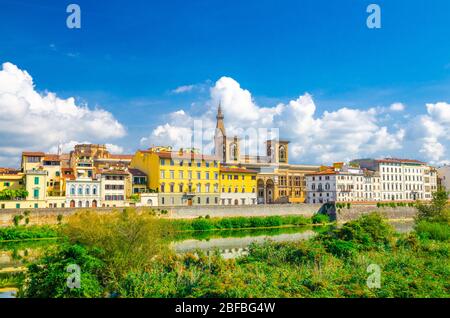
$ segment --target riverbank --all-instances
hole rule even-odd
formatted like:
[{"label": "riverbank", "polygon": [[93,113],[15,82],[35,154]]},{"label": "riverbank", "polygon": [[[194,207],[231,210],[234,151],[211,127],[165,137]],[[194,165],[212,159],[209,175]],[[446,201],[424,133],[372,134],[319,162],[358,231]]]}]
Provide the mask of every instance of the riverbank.
[{"label": "riverbank", "polygon": [[[377,212],[382,214],[389,219],[413,219],[417,213],[416,207],[395,205],[389,206],[378,206],[374,204],[350,204],[345,207],[336,209],[334,206],[315,204],[305,204],[275,204],[259,205],[237,206],[190,206],[192,207],[182,206],[174,207],[168,206],[153,208],[146,207],[132,208],[142,212],[151,211],[160,214],[160,218],[175,219],[194,219],[208,215],[212,218],[237,217],[299,216],[310,217],[320,212],[329,214],[332,218],[341,223],[356,219],[362,215],[373,212]],[[63,209],[59,208],[47,209],[18,209],[0,210],[0,228],[14,225],[15,223],[31,225],[56,225],[60,223],[65,223],[70,216],[86,210],[87,209],[67,208]],[[96,208],[95,212],[103,215],[107,215],[118,211],[122,211],[130,208]]]}]

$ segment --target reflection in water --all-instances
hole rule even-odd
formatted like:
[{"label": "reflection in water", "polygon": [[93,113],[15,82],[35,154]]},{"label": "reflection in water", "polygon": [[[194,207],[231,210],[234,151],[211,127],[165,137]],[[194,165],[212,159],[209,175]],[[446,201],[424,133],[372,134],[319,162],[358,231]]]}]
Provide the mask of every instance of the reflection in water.
[{"label": "reflection in water", "polygon": [[246,236],[242,236],[243,232],[239,230],[241,237],[214,238],[205,240],[191,239],[187,239],[179,242],[175,242],[171,245],[175,252],[180,253],[194,252],[197,250],[205,251],[207,255],[217,250],[218,250],[225,259],[233,258],[247,254],[249,245],[252,243],[262,243],[267,240],[270,240],[276,242],[290,242],[309,239],[317,234],[317,233],[309,229],[301,228],[295,228],[298,233],[287,233],[271,235],[254,235],[254,233],[246,233]]}]

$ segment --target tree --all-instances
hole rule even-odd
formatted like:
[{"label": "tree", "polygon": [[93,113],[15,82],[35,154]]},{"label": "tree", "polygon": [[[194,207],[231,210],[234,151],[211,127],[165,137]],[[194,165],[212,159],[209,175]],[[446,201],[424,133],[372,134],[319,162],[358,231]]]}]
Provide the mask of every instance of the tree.
[{"label": "tree", "polygon": [[430,204],[424,204],[419,202],[417,203],[418,215],[417,217],[418,221],[424,220],[429,221],[439,221],[437,222],[445,221],[449,222],[449,218],[448,197],[449,193],[442,187],[432,194],[432,199]]}]

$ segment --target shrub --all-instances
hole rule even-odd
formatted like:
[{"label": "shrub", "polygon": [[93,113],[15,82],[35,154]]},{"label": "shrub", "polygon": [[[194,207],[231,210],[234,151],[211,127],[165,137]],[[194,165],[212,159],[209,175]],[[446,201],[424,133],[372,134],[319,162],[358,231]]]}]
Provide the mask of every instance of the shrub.
[{"label": "shrub", "polygon": [[449,224],[445,223],[435,222],[423,221],[419,221],[415,226],[415,230],[419,237],[423,239],[429,239],[441,241],[446,241],[450,240],[450,228]]},{"label": "shrub", "polygon": [[208,220],[201,218],[199,218],[192,221],[192,226],[195,231],[204,231],[213,229],[213,225]]},{"label": "shrub", "polygon": [[425,220],[429,221],[446,222],[450,222],[450,210],[447,205],[448,201],[448,192],[441,188],[432,194],[433,198],[430,204],[417,203],[418,214],[417,219],[418,221]]},{"label": "shrub", "polygon": [[[91,252],[91,253],[85,248],[79,245],[62,245],[56,253],[48,254],[36,262],[29,265],[28,268],[27,279],[19,294],[26,297],[41,298],[58,298],[69,297],[73,298],[84,297],[99,297],[103,296],[102,280],[98,278],[103,276],[104,263]],[[68,288],[66,281],[71,273],[67,272],[67,267],[73,264],[78,265],[81,269],[81,275],[80,288]]]},{"label": "shrub", "polygon": [[324,214],[315,214],[312,218],[312,223],[315,224],[320,224],[329,223],[330,221],[330,219],[328,215]]}]

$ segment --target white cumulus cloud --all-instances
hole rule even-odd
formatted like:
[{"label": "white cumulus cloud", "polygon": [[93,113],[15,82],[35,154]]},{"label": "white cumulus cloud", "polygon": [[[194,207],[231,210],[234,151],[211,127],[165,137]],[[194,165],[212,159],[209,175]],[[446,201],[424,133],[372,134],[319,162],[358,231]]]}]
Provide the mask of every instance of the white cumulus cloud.
[{"label": "white cumulus cloud", "polygon": [[109,112],[98,108],[93,109],[85,105],[77,105],[73,97],[64,99],[51,92],[38,92],[29,73],[20,69],[12,63],[4,63],[0,75],[0,154],[1,152],[0,165],[16,165],[20,158],[20,152],[24,150],[33,150],[48,151],[61,143],[69,143],[74,140],[89,140],[93,142],[106,142],[111,139],[123,137],[126,133],[124,126]]},{"label": "white cumulus cloud", "polygon": [[406,132],[401,128],[393,129],[379,124],[380,112],[375,108],[365,110],[343,107],[335,111],[318,113],[313,97],[306,93],[291,101],[267,107],[258,105],[249,90],[242,88],[237,81],[229,77],[221,77],[210,90],[210,100],[206,103],[207,111],[197,116],[187,113],[183,110],[169,114],[167,123],[158,126],[149,136],[142,139],[145,144],[170,144],[186,147],[192,138],[192,132],[193,124],[196,119],[202,121],[204,128],[214,128],[217,108],[220,102],[225,116],[226,131],[229,137],[245,131],[248,127],[259,128],[278,128],[280,138],[291,140],[290,149],[290,157],[292,162],[315,163],[329,163],[336,160],[348,160],[356,157],[376,155],[382,151],[387,151],[400,149]]}]

